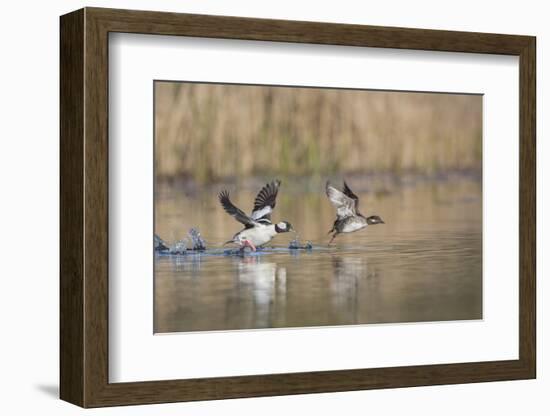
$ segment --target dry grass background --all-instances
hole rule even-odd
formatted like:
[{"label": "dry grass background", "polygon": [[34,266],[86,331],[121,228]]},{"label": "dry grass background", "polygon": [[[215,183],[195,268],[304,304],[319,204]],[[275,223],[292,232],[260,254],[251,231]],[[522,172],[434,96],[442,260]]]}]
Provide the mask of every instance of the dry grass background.
[{"label": "dry grass background", "polygon": [[248,176],[292,175],[323,175],[386,172],[398,174],[405,172],[428,174],[451,170],[481,170],[482,145],[482,96],[468,95],[277,87],[155,82],[155,150],[157,179],[183,178],[205,183]]}]

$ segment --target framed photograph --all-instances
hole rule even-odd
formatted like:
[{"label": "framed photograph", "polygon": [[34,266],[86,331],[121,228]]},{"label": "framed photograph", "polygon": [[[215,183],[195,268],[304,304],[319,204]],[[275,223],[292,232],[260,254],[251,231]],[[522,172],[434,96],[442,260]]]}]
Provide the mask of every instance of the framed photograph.
[{"label": "framed photograph", "polygon": [[535,103],[535,37],[91,8],[61,16],[61,305],[60,398],[83,407],[93,407],[525,379],[536,377],[535,290]]}]

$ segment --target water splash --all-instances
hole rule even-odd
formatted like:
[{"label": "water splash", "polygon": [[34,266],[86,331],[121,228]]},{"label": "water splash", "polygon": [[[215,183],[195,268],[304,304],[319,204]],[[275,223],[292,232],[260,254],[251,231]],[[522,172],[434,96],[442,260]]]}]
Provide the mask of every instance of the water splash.
[{"label": "water splash", "polygon": [[186,254],[192,251],[206,251],[206,242],[201,236],[200,231],[196,228],[191,228],[188,233],[187,237],[181,239],[170,245],[163,240],[156,234],[154,236],[154,250],[159,253],[178,254]]},{"label": "water splash", "polygon": [[188,233],[189,238],[190,237],[192,245],[192,250],[201,251],[207,250],[206,249],[206,244],[204,240],[201,236],[200,231],[196,228],[191,228]]},{"label": "water splash", "polygon": [[154,250],[160,252],[170,251],[168,246],[159,236],[155,234],[154,237]]},{"label": "water splash", "polygon": [[187,250],[187,240],[183,239],[176,242],[171,246],[170,245],[169,252],[171,254],[186,254]]},{"label": "water splash", "polygon": [[307,242],[303,245],[300,244],[299,237],[300,236],[296,235],[295,239],[291,240],[288,247],[291,250],[297,250],[301,249],[306,250],[310,250],[314,247],[310,241],[305,241]]}]

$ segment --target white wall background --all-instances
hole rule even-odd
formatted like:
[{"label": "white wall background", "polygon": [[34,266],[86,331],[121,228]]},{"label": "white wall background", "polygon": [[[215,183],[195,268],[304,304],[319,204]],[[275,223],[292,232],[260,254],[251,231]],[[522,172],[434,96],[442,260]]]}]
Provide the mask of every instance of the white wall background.
[{"label": "white wall background", "polygon": [[549,331],[542,332],[549,310],[544,304],[550,297],[544,278],[549,264],[543,260],[544,244],[550,236],[549,223],[543,221],[542,212],[549,209],[548,191],[542,190],[550,171],[542,165],[550,162],[550,149],[543,129],[544,105],[550,98],[546,61],[550,55],[550,29],[546,2],[530,0],[518,1],[396,1],[360,2],[348,0],[304,2],[281,0],[266,2],[235,0],[223,2],[212,0],[159,0],[83,1],[54,0],[47,2],[16,1],[4,2],[0,19],[2,61],[0,67],[0,180],[2,200],[0,207],[0,254],[0,320],[1,324],[0,363],[0,408],[3,414],[78,414],[83,410],[58,400],[58,163],[59,159],[58,136],[59,41],[58,16],[84,6],[94,6],[303,20],[536,35],[538,39],[538,214],[538,280],[539,378],[534,381],[507,382],[266,398],[90,410],[87,414],[156,414],[198,415],[213,414],[247,414],[278,415],[282,413],[355,414],[463,415],[488,413],[502,415],[515,414],[544,415],[549,411],[550,363],[544,351]]}]

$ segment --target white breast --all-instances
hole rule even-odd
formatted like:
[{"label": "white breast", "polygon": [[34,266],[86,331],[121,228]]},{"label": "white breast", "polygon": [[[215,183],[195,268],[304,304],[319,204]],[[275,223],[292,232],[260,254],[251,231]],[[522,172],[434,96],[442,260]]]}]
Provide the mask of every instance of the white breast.
[{"label": "white breast", "polygon": [[270,241],[277,233],[273,224],[267,225],[260,224],[253,228],[245,230],[240,233],[240,238],[248,240],[256,246],[260,246]]},{"label": "white breast", "polygon": [[363,221],[348,221],[350,222],[346,223],[342,230],[344,233],[348,233],[352,232],[357,231],[367,226],[367,223]]}]

